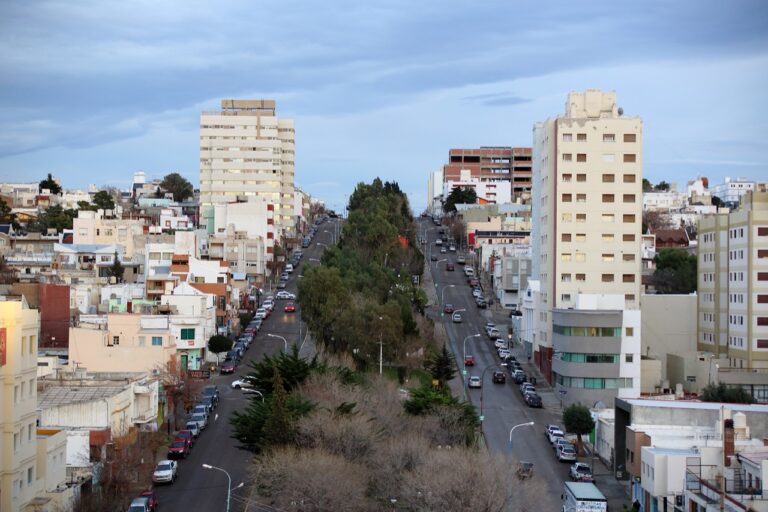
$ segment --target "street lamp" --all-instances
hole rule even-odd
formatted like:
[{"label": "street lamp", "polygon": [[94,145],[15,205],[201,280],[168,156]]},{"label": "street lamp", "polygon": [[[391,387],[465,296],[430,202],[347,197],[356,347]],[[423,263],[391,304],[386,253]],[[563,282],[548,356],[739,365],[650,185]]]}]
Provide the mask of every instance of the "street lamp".
[{"label": "street lamp", "polygon": [[317,242],[316,245],[326,247],[324,248],[328,248],[328,245],[320,242]]},{"label": "street lamp", "polygon": [[309,260],[307,261],[321,263],[321,260],[316,258],[309,258]]},{"label": "street lamp", "polygon": [[270,337],[282,339],[282,340],[284,343],[284,352],[287,353],[287,339],[282,336],[269,333],[267,333],[267,336]]},{"label": "street lamp", "polygon": [[[379,360],[379,372],[381,376],[383,373],[383,349],[382,332],[381,325],[379,329],[380,336],[379,343],[380,347]],[[378,320],[383,321],[383,317],[380,316]]]},{"label": "street lamp", "polygon": [[513,426],[510,430],[509,436],[510,454],[512,451],[512,435],[514,430],[519,427],[528,426],[534,426],[535,423],[532,420],[531,422],[523,423]]},{"label": "street lamp", "polygon": [[229,512],[230,510],[230,501],[231,491],[238,489],[244,486],[244,483],[242,482],[232,489],[231,484],[231,477],[229,473],[225,470],[221,468],[207,464],[203,463],[202,466],[204,469],[215,470],[222,472],[226,475],[228,479],[227,490],[227,502],[226,511]]},{"label": "street lamp", "polygon": [[466,375],[466,342],[471,338],[478,338],[482,336],[479,334],[475,334],[473,335],[467,336],[463,341],[463,348],[464,368],[464,375]]},{"label": "street lamp", "polygon": [[456,285],[452,284],[451,284],[444,286],[441,293],[441,303],[440,303],[442,311],[441,312],[441,316],[444,316],[445,312],[443,307],[444,303],[444,294],[447,288],[455,288]]}]

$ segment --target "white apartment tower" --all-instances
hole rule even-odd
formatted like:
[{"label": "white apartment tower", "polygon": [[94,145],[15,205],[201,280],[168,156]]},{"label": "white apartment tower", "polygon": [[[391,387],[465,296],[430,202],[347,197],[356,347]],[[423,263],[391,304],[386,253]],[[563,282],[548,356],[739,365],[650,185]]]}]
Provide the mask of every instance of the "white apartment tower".
[{"label": "white apartment tower", "polygon": [[261,201],[274,205],[274,224],[283,235],[294,237],[294,171],[295,133],[293,120],[277,118],[275,100],[221,100],[221,111],[202,113],[200,119],[200,194],[201,222],[211,227],[214,214],[213,205],[237,202]]},{"label": "white apartment tower", "polygon": [[[639,303],[641,284],[640,244],[642,208],[642,120],[638,117],[625,117],[617,105],[615,92],[588,91],[569,93],[564,115],[535,124],[533,132],[533,276],[540,281],[541,305],[533,325],[525,328],[536,330],[535,361],[549,379],[565,389],[601,391],[584,397],[584,404],[592,397],[609,399],[623,388],[631,395],[639,385],[639,354],[630,353],[639,345]],[[579,313],[578,309],[592,306],[598,310]],[[586,300],[587,295],[604,297]],[[555,320],[571,324],[558,325]]]}]

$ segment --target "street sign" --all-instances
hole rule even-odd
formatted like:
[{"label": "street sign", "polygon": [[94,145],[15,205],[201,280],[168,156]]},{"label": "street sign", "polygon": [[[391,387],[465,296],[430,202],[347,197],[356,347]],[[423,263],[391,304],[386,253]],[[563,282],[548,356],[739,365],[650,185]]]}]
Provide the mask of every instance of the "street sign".
[{"label": "street sign", "polygon": [[557,392],[559,393],[561,397],[566,395],[567,394],[567,390],[563,389],[561,389]]},{"label": "street sign", "polygon": [[484,421],[484,415],[480,415],[482,416],[479,416],[479,421],[482,422]]}]

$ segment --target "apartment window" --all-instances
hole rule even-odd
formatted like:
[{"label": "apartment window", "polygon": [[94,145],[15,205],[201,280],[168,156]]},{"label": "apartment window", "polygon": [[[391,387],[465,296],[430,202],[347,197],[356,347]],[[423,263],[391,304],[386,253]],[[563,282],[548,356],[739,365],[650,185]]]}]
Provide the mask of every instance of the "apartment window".
[{"label": "apartment window", "polygon": [[571,222],[572,220],[572,214],[570,213],[565,213],[561,214],[561,220],[564,222]]},{"label": "apartment window", "polygon": [[625,297],[625,301],[630,302],[634,302],[635,300],[635,295],[633,294],[626,294]]},{"label": "apartment window", "polygon": [[609,154],[605,153],[607,154],[602,154],[602,161],[606,163],[613,163],[615,160],[615,155],[613,154]]},{"label": "apartment window", "polygon": [[562,253],[561,256],[561,261],[568,262],[570,262],[572,258],[572,257],[571,253]]},{"label": "apartment window", "polygon": [[758,272],[757,277],[758,281],[768,281],[768,272]]},{"label": "apartment window", "polygon": [[26,336],[22,336],[21,353],[21,355],[24,355],[27,351],[27,338]]},{"label": "apartment window", "polygon": [[602,274],[601,279],[604,283],[614,282],[614,278],[613,274]]},{"label": "apartment window", "polygon": [[757,326],[768,326],[768,317],[757,317]]},{"label": "apartment window", "polygon": [[572,181],[572,174],[568,173],[562,175],[562,182],[569,183]]},{"label": "apartment window", "polygon": [[577,173],[576,180],[578,182],[586,182],[587,178],[586,174],[582,173],[578,174]]},{"label": "apartment window", "polygon": [[757,230],[757,235],[760,236],[768,236],[768,227],[758,227]]},{"label": "apartment window", "polygon": [[634,154],[624,154],[623,157],[623,162],[626,163],[635,163],[636,161],[636,155]]},{"label": "apartment window", "polygon": [[575,280],[578,282],[583,282],[587,279],[585,279],[585,274],[583,273],[577,273],[575,276]]},{"label": "apartment window", "polygon": [[37,346],[37,336],[35,335],[31,335],[33,336],[30,336],[29,350],[29,354],[33,354]]},{"label": "apartment window", "polygon": [[195,338],[195,329],[193,328],[182,328],[180,334],[181,340],[194,340]]},{"label": "apartment window", "polygon": [[575,255],[575,261],[578,262],[584,262],[586,257],[585,253],[577,252]]},{"label": "apartment window", "polygon": [[587,134],[585,133],[578,133],[577,136],[577,141],[580,142],[586,142],[587,140]]},{"label": "apartment window", "polygon": [[635,275],[633,274],[623,274],[622,279],[624,284],[625,283],[634,283],[635,281]]},{"label": "apartment window", "polygon": [[576,214],[576,222],[580,222],[582,223],[586,222],[586,214],[582,213],[578,213],[580,214]]},{"label": "apartment window", "polygon": [[635,240],[635,235],[633,234],[623,234],[622,239],[625,242],[634,242]]},{"label": "apartment window", "polygon": [[760,304],[768,304],[768,295],[764,294],[758,294],[757,297],[757,303]]},{"label": "apartment window", "polygon": [[613,223],[615,219],[615,216],[612,214],[601,214],[602,222],[607,223]]},{"label": "apartment window", "polygon": [[625,336],[628,337],[633,337],[634,335],[634,328],[632,327],[626,327],[625,330]]},{"label": "apartment window", "polygon": [[624,194],[623,197],[623,202],[626,203],[635,203],[636,199],[635,195],[633,194]]},{"label": "apartment window", "polygon": [[614,183],[615,179],[615,175],[613,174],[603,174],[602,177],[602,182],[605,183]]},{"label": "apartment window", "polygon": [[623,182],[626,183],[635,183],[636,181],[636,175],[634,174],[624,174],[623,177]]},{"label": "apartment window", "polygon": [[562,202],[572,202],[572,194],[562,194]]},{"label": "apartment window", "polygon": [[614,240],[614,234],[610,233],[603,233],[602,236],[602,241],[605,242],[613,242]]},{"label": "apartment window", "polygon": [[33,483],[33,468],[31,467],[27,469],[27,484],[30,485]]},{"label": "apartment window", "polygon": [[561,235],[561,241],[564,242],[571,242],[572,235],[569,233],[564,233],[562,234]]},{"label": "apartment window", "polygon": [[611,203],[615,202],[615,198],[614,194],[602,194],[602,202],[605,203]]},{"label": "apartment window", "polygon": [[572,160],[572,154],[568,153],[563,153],[562,156],[562,160],[565,162],[571,162]]},{"label": "apartment window", "polygon": [[577,202],[582,203],[586,202],[586,194],[577,194],[576,199]]},{"label": "apartment window", "polygon": [[623,217],[623,222],[626,223],[634,223],[635,221],[635,215],[633,214],[624,214]]},{"label": "apartment window", "polygon": [[145,346],[146,337],[144,336],[138,336],[138,346],[141,347]]},{"label": "apartment window", "polygon": [[160,336],[152,336],[151,343],[152,341],[152,346],[162,346],[162,337]]},{"label": "apartment window", "polygon": [[577,233],[575,238],[576,242],[585,242],[586,240],[586,234],[582,233]]},{"label": "apartment window", "polygon": [[632,363],[633,361],[633,354],[629,353],[627,354],[625,354],[625,362],[628,363]]},{"label": "apartment window", "polygon": [[15,453],[18,449],[19,445],[19,435],[18,433],[14,433],[14,438],[13,436],[14,442],[14,451]]},{"label": "apartment window", "polygon": [[587,162],[587,155],[582,153],[583,154],[577,154],[576,159],[577,162],[583,162],[581,163]]},{"label": "apartment window", "polygon": [[757,258],[760,259],[768,259],[768,250],[758,250],[757,253]]},{"label": "apartment window", "polygon": [[615,134],[603,134],[603,142],[606,143],[614,143],[616,139],[615,138]]},{"label": "apartment window", "polygon": [[626,143],[632,143],[636,142],[636,134],[624,134],[623,137],[623,141]]},{"label": "apartment window", "polygon": [[567,283],[571,282],[571,274],[562,274],[561,277],[561,282]]},{"label": "apartment window", "polygon": [[17,404],[19,403],[19,386],[14,386],[14,403]]},{"label": "apartment window", "polygon": [[572,142],[572,134],[570,133],[563,133],[562,136],[562,142]]},{"label": "apartment window", "polygon": [[571,299],[571,295],[569,294],[562,294],[561,297],[561,301],[565,302],[569,302]]},{"label": "apartment window", "polygon": [[633,254],[623,254],[622,257],[623,261],[627,262],[631,262],[635,261],[635,255]]},{"label": "apartment window", "polygon": [[120,337],[118,336],[113,336],[113,345],[119,345]]},{"label": "apartment window", "polygon": [[613,262],[614,260],[614,255],[612,254],[602,254],[602,261],[605,262]]}]

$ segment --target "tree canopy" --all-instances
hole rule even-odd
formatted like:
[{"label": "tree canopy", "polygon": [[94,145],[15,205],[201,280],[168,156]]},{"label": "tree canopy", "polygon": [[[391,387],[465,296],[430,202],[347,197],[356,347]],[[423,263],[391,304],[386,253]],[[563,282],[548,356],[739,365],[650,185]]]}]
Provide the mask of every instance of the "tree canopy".
[{"label": "tree canopy", "polygon": [[707,402],[738,403],[750,404],[755,402],[754,397],[743,388],[736,386],[728,386],[724,383],[713,384],[706,385],[702,390],[700,396],[700,400]]},{"label": "tree canopy", "polygon": [[595,426],[594,421],[588,408],[584,404],[576,403],[565,408],[563,412],[563,422],[566,432],[572,433],[577,435],[577,448],[580,454],[582,450],[581,439],[582,435],[591,433]]},{"label": "tree canopy", "polygon": [[39,182],[39,190],[42,194],[43,189],[47,189],[50,190],[51,194],[60,195],[62,192],[62,188],[53,178],[51,173],[48,173],[47,177],[43,180]]},{"label": "tree canopy", "polygon": [[107,269],[108,276],[115,278],[117,283],[122,283],[125,269],[121,263],[117,251],[115,251],[112,265]]},{"label": "tree canopy", "polygon": [[50,205],[48,209],[42,212],[36,220],[27,223],[26,230],[30,232],[37,232],[46,233],[49,229],[53,229],[59,233],[66,229],[72,229],[73,223],[73,219],[77,217],[77,210],[71,209],[65,209],[59,205]]},{"label": "tree canopy", "polygon": [[662,249],[655,257],[656,268],[654,272],[654,282],[657,292],[663,294],[689,294],[695,292],[697,288],[697,258],[683,249]]},{"label": "tree canopy", "polygon": [[231,350],[233,345],[233,341],[229,338],[225,336],[221,335],[214,335],[210,337],[208,343],[208,347],[211,352],[215,354],[219,354]]},{"label": "tree canopy", "polygon": [[115,207],[115,203],[114,199],[110,193],[106,191],[102,190],[96,193],[93,198],[93,205],[98,209],[109,210],[113,210]]},{"label": "tree canopy", "polygon": [[475,204],[477,201],[477,195],[475,189],[471,187],[454,187],[443,202],[443,210],[448,213],[456,211],[456,204]]},{"label": "tree canopy", "polygon": [[178,173],[170,173],[164,177],[160,184],[161,188],[166,191],[172,193],[174,201],[180,202],[193,195],[194,190],[192,184]]}]

